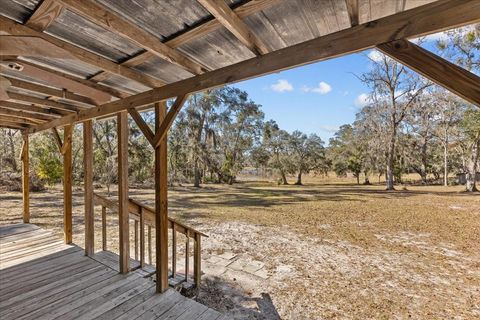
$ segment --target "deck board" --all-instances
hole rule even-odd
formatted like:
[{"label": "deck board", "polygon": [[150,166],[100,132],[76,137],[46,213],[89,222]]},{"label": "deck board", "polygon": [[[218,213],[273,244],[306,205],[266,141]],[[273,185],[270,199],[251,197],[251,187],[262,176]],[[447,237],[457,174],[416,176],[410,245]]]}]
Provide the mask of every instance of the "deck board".
[{"label": "deck board", "polygon": [[151,278],[144,278],[145,273],[140,270],[124,275],[118,273],[118,256],[110,252],[98,253],[94,259],[85,256],[81,248],[74,245],[65,245],[49,232],[32,224],[17,224],[19,225],[0,226],[0,319],[9,319],[156,319],[215,319],[222,317],[220,313],[183,296],[171,289],[163,294],[155,294],[155,284]]}]

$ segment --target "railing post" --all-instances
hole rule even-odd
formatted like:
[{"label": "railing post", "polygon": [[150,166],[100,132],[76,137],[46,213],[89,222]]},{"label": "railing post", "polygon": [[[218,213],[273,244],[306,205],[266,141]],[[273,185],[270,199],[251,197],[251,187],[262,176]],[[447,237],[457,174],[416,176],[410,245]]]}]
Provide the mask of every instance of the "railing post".
[{"label": "railing post", "polygon": [[151,226],[148,226],[148,251],[149,263],[151,266],[152,262],[152,235]]},{"label": "railing post", "polygon": [[139,224],[138,220],[135,220],[134,223],[134,239],[135,245],[134,243],[135,248],[134,249],[135,260],[139,261],[138,260],[138,254],[139,242],[138,244],[139,238]]},{"label": "railing post", "polygon": [[198,289],[199,288],[201,279],[201,236],[199,233],[195,233],[195,237],[194,256],[194,277],[195,285]]},{"label": "railing post", "polygon": [[29,183],[29,138],[27,134],[22,135],[23,141],[21,154],[22,164],[22,184],[23,206],[23,223],[30,223],[30,215],[29,192],[29,188],[30,190]]},{"label": "railing post", "polygon": [[185,262],[185,282],[188,282],[189,264],[189,244],[190,240],[189,236],[189,232],[190,231],[186,230],[186,237],[187,237],[186,241],[186,245]]},{"label": "railing post", "polygon": [[172,277],[175,278],[176,274],[176,259],[177,249],[176,230],[176,224],[174,223],[172,223]]},{"label": "railing post", "polygon": [[144,227],[145,223],[144,218],[144,214],[143,207],[140,207],[140,264],[141,268],[143,268],[145,264],[145,229]]},{"label": "railing post", "polygon": [[107,250],[107,244],[106,227],[106,208],[103,204],[102,206],[102,250],[105,251]]}]

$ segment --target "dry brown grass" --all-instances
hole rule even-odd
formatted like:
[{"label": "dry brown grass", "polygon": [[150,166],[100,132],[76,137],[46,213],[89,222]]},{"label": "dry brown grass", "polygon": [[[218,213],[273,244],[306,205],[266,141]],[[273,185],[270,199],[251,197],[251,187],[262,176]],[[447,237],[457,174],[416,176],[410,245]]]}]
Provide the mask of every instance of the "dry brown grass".
[{"label": "dry brown grass", "polygon": [[[278,186],[272,183],[251,181],[230,186],[210,185],[197,189],[187,186],[173,188],[170,193],[171,215],[209,234],[210,238],[204,241],[203,257],[226,250],[264,262],[271,276],[265,281],[234,281],[226,276],[218,281],[236,288],[236,295],[242,295],[240,300],[225,293],[224,299],[210,299],[204,296],[201,300],[225,311],[229,311],[238,318],[264,318],[258,298],[268,292],[279,314],[287,319],[349,318],[354,319],[377,318],[419,318],[428,319],[449,318],[474,319],[480,316],[480,195],[463,193],[461,187],[411,186],[405,191],[385,192],[383,185],[357,186],[350,180],[307,178],[304,186]],[[32,193],[32,222],[61,233],[61,194],[57,188],[46,193]],[[21,222],[21,198],[19,192],[0,195],[0,219],[2,223]],[[74,241],[83,245],[82,193],[76,191],[74,202]],[[153,190],[131,190],[131,196],[153,206]],[[115,234],[111,234],[112,246],[115,247]],[[208,291],[218,293],[209,283]],[[115,225],[115,219],[111,218],[110,224]]]}]

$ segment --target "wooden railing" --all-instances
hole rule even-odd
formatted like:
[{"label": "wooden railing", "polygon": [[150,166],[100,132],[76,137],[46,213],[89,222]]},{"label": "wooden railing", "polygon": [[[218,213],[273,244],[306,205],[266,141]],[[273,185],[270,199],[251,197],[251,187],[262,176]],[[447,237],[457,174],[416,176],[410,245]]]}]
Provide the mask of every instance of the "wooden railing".
[{"label": "wooden railing", "polygon": [[[207,235],[181,223],[171,218],[168,218],[168,228],[172,230],[172,249],[171,278],[175,279],[176,284],[189,281],[190,247],[191,238],[194,246],[193,260],[194,272],[194,283],[197,288],[200,284],[201,274],[201,237],[208,237]],[[140,268],[145,268],[145,225],[147,228],[148,250],[148,262],[152,265],[152,230],[155,226],[155,210],[133,199],[129,199],[129,219],[134,220],[134,258],[140,262]],[[102,207],[102,250],[107,250],[106,214],[108,209],[118,211],[118,203],[107,198],[94,193],[94,204]],[[177,232],[186,236],[185,249],[185,271],[183,279],[178,280],[177,267]]]}]

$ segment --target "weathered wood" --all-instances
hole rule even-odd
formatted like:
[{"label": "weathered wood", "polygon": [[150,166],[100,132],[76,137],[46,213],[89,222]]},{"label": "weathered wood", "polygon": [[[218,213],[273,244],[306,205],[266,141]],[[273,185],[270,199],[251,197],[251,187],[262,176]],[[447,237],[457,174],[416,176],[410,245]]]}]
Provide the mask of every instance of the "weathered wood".
[{"label": "weathered wood", "polygon": [[102,206],[102,250],[105,251],[107,250],[107,228],[106,223],[107,225],[106,218],[106,207],[104,206]]},{"label": "weathered wood", "polygon": [[143,208],[141,208],[140,211],[140,265],[142,269],[145,265],[145,216],[143,212]]},{"label": "weathered wood", "polygon": [[194,237],[195,242],[194,251],[194,279],[196,287],[199,288],[201,281],[201,235],[199,234],[195,234],[195,239]]},{"label": "weathered wood", "polygon": [[110,31],[121,35],[140,46],[163,59],[175,64],[194,74],[200,74],[208,70],[205,67],[194,61],[180,52],[166,45],[153,35],[133,24],[106,10],[101,6],[89,0],[84,0],[80,2],[73,0],[58,0],[70,10],[86,17]]},{"label": "weathered wood", "polygon": [[139,260],[139,221],[135,220],[134,223],[134,254],[135,260]]},{"label": "weathered wood", "polygon": [[20,124],[16,124],[9,122],[4,122],[0,121],[0,127],[11,129],[21,130],[23,131],[27,130],[30,126],[31,125]]},{"label": "weathered wood", "polygon": [[[27,111],[10,109],[9,107],[13,105],[8,102],[5,102],[1,101],[0,104],[0,115],[4,115],[13,116],[26,119],[35,120],[47,121],[55,119],[55,118],[50,115],[44,114],[39,114]],[[21,105],[19,104],[15,104],[15,106],[21,107]],[[3,106],[7,106],[7,108],[5,107]]]},{"label": "weathered wood", "polygon": [[59,114],[66,115],[77,112],[81,110],[87,108],[61,103],[46,99],[39,98],[22,94],[12,93],[8,93],[10,98],[16,100],[34,104],[46,106],[57,109]]},{"label": "weathered wood", "polygon": [[73,131],[74,125],[69,124],[64,129],[64,140],[63,145],[61,149],[63,156],[63,163],[64,177],[63,182],[64,204],[64,240],[66,244],[72,243],[72,206],[73,202],[72,195],[72,145]]},{"label": "weathered wood", "polygon": [[22,185],[23,207],[23,223],[30,223],[30,212],[29,189],[30,189],[29,182],[29,138],[27,134],[22,135],[23,140],[21,161],[22,159]]},{"label": "weathered wood", "polygon": [[268,53],[269,51],[265,45],[249,28],[227,4],[224,0],[198,0],[198,2],[204,6],[210,13],[238,39],[256,55],[260,55]]},{"label": "weathered wood", "polygon": [[42,32],[39,32],[27,26],[18,23],[4,17],[0,16],[0,31],[13,35],[21,35],[39,37],[56,46],[71,53],[73,55],[80,60],[112,73],[120,75],[148,86],[153,87],[162,86],[164,82],[130,68],[125,67],[92,52],[82,49],[79,47]]},{"label": "weathered wood", "polygon": [[151,264],[153,263],[152,250],[152,227],[150,226],[148,226],[147,230],[148,236],[147,234],[148,240],[148,252],[149,264]]},{"label": "weathered wood", "polygon": [[54,0],[42,0],[25,24],[30,27],[36,30],[41,31],[45,30],[61,13],[63,9],[61,5],[60,5]]},{"label": "weathered wood", "polygon": [[187,234],[186,238],[185,249],[185,281],[188,282],[189,271],[189,267],[190,255],[189,257],[190,249],[190,238],[188,234]]},{"label": "weathered wood", "polygon": [[29,125],[41,123],[41,122],[33,120],[34,119],[28,119],[20,118],[12,116],[0,115],[0,121],[4,123],[6,122],[14,124],[24,124]]},{"label": "weathered wood", "polygon": [[359,0],[344,0],[346,1],[347,9],[349,16],[351,26],[357,26],[359,23]]},{"label": "weathered wood", "polygon": [[129,223],[128,200],[128,115],[125,110],[117,115],[117,125],[118,147],[118,194],[119,208],[118,212],[119,216],[119,233],[120,273],[127,273],[129,270],[129,261],[130,257],[129,250]]},{"label": "weathered wood", "polygon": [[64,88],[70,91],[89,97],[98,103],[105,103],[110,101],[112,96],[120,98],[126,97],[128,95],[116,89],[87,80],[56,70],[32,63],[27,61],[16,59],[7,59],[6,62],[18,64],[23,67],[21,74],[37,79],[41,80],[53,86],[60,88]]},{"label": "weathered wood", "polygon": [[177,225],[173,224],[172,229],[172,276],[174,277],[176,276],[177,252],[177,237],[176,226]]},{"label": "weathered wood", "polygon": [[162,121],[160,126],[157,129],[152,144],[154,148],[158,147],[166,139],[167,133],[169,129],[173,123],[177,115],[181,109],[188,97],[188,95],[184,95],[182,96],[178,96],[174,103]]},{"label": "weathered wood", "polygon": [[[156,266],[157,284],[156,288],[159,293],[164,292],[168,287],[168,190],[167,161],[167,136],[165,135],[158,146],[155,147],[155,220],[156,242]],[[166,120],[166,102],[155,103],[155,120],[156,134],[160,133],[161,124]]]},{"label": "weathered wood", "polygon": [[7,76],[3,76],[11,82],[11,86],[14,87],[34,92],[50,96],[52,98],[60,98],[91,105],[97,105],[97,102],[93,99],[86,96],[76,94],[68,90],[63,90],[45,86],[38,84],[14,78]]},{"label": "weathered wood", "polygon": [[[7,101],[0,101],[0,106],[3,111],[5,108],[10,109],[14,111],[23,111],[28,114],[34,113],[32,115],[41,115],[41,119],[32,119],[41,122],[49,121],[62,116],[57,110],[53,109],[45,108],[37,106]],[[23,113],[17,113],[19,116]]]},{"label": "weathered wood", "polygon": [[83,146],[84,158],[84,185],[85,225],[85,255],[89,256],[93,256],[94,252],[94,213],[93,190],[93,125],[91,120],[83,122],[83,140],[84,148]]},{"label": "weathered wood", "polygon": [[154,134],[150,128],[146,123],[137,110],[133,108],[132,108],[128,110],[128,111],[131,116],[144,135],[147,140],[153,145]]},{"label": "weathered wood", "polygon": [[210,88],[251,78],[310,63],[324,60],[367,49],[383,43],[404,38],[416,37],[463,25],[471,24],[480,21],[480,3],[476,0],[439,0],[432,3],[343,30],[257,57],[158,88],[103,105],[93,110],[80,111],[78,115],[69,115],[46,124],[42,124],[28,130],[34,132],[47,129],[53,126],[111,114],[127,109],[140,106],[185,94],[196,92]]},{"label": "weathered wood", "polygon": [[432,81],[479,107],[480,107],[480,77],[428,51],[413,43],[406,40],[400,40],[393,42],[384,44],[377,46],[379,50],[401,63],[421,74]]}]

